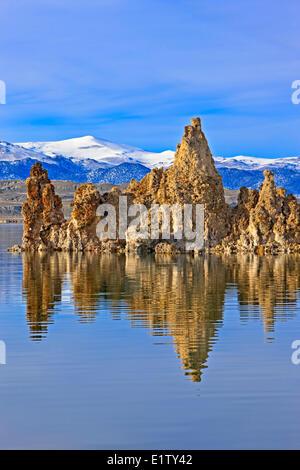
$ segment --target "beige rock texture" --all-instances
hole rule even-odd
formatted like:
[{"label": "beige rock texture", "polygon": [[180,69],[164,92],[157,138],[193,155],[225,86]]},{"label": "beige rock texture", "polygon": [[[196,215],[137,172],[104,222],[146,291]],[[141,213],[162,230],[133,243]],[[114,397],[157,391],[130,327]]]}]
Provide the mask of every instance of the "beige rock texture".
[{"label": "beige rock texture", "polygon": [[[185,240],[177,240],[174,233],[173,218],[171,225],[171,236],[169,240],[158,238],[153,240],[140,238],[134,240],[130,239],[128,229],[124,238],[119,235],[119,198],[126,195],[128,208],[132,203],[145,205],[151,216],[151,206],[155,204],[170,207],[176,204],[181,207],[185,204],[202,204],[204,208],[204,251],[225,252],[254,252],[259,253],[300,252],[300,206],[293,195],[287,195],[285,189],[276,186],[273,173],[267,169],[264,173],[265,179],[259,190],[252,190],[244,187],[240,189],[237,206],[233,207],[226,204],[222,179],[217,170],[199,118],[195,118],[185,128],[182,140],[178,145],[173,165],[164,171],[163,168],[155,168],[140,181],[132,180],[124,193],[115,188],[101,196],[93,184],[81,184],[75,192],[71,217],[67,222],[64,218],[61,198],[57,196],[46,171],[39,162],[32,166],[30,177],[27,181],[27,201],[23,204],[24,230],[22,247],[12,247],[11,252],[52,250],[71,251],[114,251],[118,252],[147,250],[162,254],[173,254],[185,251]],[[116,229],[117,237],[113,240],[103,235],[100,240],[97,233],[97,225],[101,218],[96,212],[102,204],[110,204],[115,208],[117,225]],[[151,222],[148,217],[148,230]]]},{"label": "beige rock texture", "polygon": [[61,198],[55,194],[54,188],[49,179],[47,171],[42,169],[41,163],[37,162],[31,169],[30,177],[26,180],[27,192],[27,201],[23,204],[22,211],[24,218],[24,227],[22,249],[36,250],[47,249],[53,247],[51,243],[51,231],[59,230],[60,226],[64,221]]},{"label": "beige rock texture", "polygon": [[62,225],[58,233],[53,233],[56,243],[56,248],[66,251],[91,251],[100,249],[101,245],[99,238],[97,237],[96,230],[99,219],[97,215],[97,210],[102,199],[100,193],[96,190],[94,184],[81,184],[76,191],[74,197],[72,204],[73,209],[70,220]]},{"label": "beige rock texture", "polygon": [[115,208],[116,220],[116,238],[112,239],[104,237],[101,240],[101,251],[106,252],[125,252],[126,248],[126,238],[119,239],[119,218],[120,214],[119,207],[119,199],[123,194],[121,190],[114,187],[108,192],[104,194],[102,200],[103,204],[111,205]]},{"label": "beige rock texture", "polygon": [[54,188],[49,179],[47,171],[42,169],[42,165],[39,163],[34,164],[31,170],[31,176],[26,180],[27,190],[27,201],[23,204],[22,213],[24,217],[24,228],[22,245],[21,249],[25,251],[29,250],[36,251],[58,250],[75,251],[93,250],[100,246],[100,242],[96,234],[96,227],[98,220],[96,213],[98,207],[101,201],[101,197],[99,193],[92,184],[81,184],[75,193],[74,200],[72,204],[73,208],[71,219],[66,221],[63,215],[61,198],[55,194]]},{"label": "beige rock texture", "polygon": [[238,204],[233,210],[231,221],[231,231],[230,236],[226,237],[222,242],[221,250],[238,251],[253,251],[259,253],[269,253],[281,251],[289,252],[300,251],[300,206],[297,202],[297,200],[292,194],[287,195],[285,189],[275,185],[273,172],[266,170],[264,172],[265,179],[259,190],[250,190],[244,187],[240,189]]},{"label": "beige rock texture", "polygon": [[206,248],[215,247],[229,232],[229,208],[225,202],[224,190],[221,176],[216,169],[210,149],[205,136],[202,130],[200,118],[191,119],[191,125],[185,127],[184,134],[181,143],[177,145],[174,164],[163,172],[163,168],[154,169],[139,182],[132,180],[125,192],[133,194],[133,203],[144,203],[148,208],[152,204],[166,204],[170,205],[177,204],[203,204],[205,211],[205,226],[204,235]]}]

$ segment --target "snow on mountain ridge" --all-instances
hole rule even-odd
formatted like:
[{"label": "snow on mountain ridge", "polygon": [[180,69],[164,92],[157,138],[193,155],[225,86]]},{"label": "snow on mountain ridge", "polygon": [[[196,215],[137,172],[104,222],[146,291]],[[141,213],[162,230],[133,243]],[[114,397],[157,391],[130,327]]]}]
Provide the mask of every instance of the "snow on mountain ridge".
[{"label": "snow on mountain ridge", "polygon": [[274,158],[272,159],[260,157],[238,156],[233,157],[214,157],[217,167],[223,167],[241,169],[256,170],[270,168],[268,169],[276,168],[289,167],[299,171],[300,169],[300,157],[294,157]]},{"label": "snow on mountain ridge", "polygon": [[[148,152],[138,148],[125,145],[120,145],[104,140],[100,140],[90,136],[55,142],[29,142],[15,145],[5,142],[0,143],[0,179],[27,179],[32,165],[35,161],[41,161],[48,171],[50,179],[67,179],[79,182],[97,182],[102,181],[116,183],[128,182],[131,178],[140,179],[154,167],[168,167],[173,163],[175,151],[167,151],[159,153]],[[215,157],[215,163],[218,170],[223,177],[223,185],[229,189],[238,189],[242,186],[258,188],[263,180],[263,169],[270,169],[274,171],[276,184],[284,187],[291,193],[300,194],[300,157],[291,157],[270,159],[245,156],[233,157]]]},{"label": "snow on mountain ridge", "polygon": [[[28,142],[15,144],[28,150],[39,152],[50,157],[62,156],[73,160],[74,162],[79,161],[87,168],[92,167],[107,168],[124,163],[138,163],[143,165],[150,169],[163,166],[166,168],[173,163],[175,151],[167,150],[160,153],[150,152],[144,150],[136,147],[122,144],[117,144],[104,139],[98,139],[90,135],[82,137],[74,138],[60,141],[46,142]],[[215,157],[216,166],[230,168],[254,170],[269,168],[277,168],[288,167],[296,170],[300,170],[300,157],[296,157],[274,158],[270,159],[261,157],[240,156],[230,157]]]},{"label": "snow on mountain ridge", "polygon": [[25,148],[16,144],[12,144],[4,141],[0,143],[0,161],[11,162],[26,160],[30,158],[34,160],[38,160],[45,163],[50,163],[55,164],[55,162],[49,158],[44,154],[41,153],[34,150],[28,150]]},{"label": "snow on mountain ridge", "polygon": [[148,152],[136,147],[121,144],[117,144],[103,139],[97,139],[91,135],[82,137],[59,141],[49,142],[28,142],[15,144],[30,150],[38,151],[51,157],[59,155],[79,161],[90,159],[101,164],[103,168],[114,166],[124,163],[138,163],[151,168],[158,166],[171,166],[174,156],[174,152],[170,151],[165,151],[160,153]]}]

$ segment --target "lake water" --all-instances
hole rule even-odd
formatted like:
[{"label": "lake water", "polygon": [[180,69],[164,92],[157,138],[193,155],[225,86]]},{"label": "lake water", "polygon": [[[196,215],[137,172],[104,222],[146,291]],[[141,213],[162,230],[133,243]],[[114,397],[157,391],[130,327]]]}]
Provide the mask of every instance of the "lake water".
[{"label": "lake water", "polygon": [[62,254],[14,255],[6,252],[7,247],[21,241],[22,227],[1,225],[0,230],[0,339],[6,343],[6,365],[0,365],[0,448],[166,449],[300,448],[300,366],[292,363],[292,342],[300,339],[300,256],[238,256],[174,257]]}]

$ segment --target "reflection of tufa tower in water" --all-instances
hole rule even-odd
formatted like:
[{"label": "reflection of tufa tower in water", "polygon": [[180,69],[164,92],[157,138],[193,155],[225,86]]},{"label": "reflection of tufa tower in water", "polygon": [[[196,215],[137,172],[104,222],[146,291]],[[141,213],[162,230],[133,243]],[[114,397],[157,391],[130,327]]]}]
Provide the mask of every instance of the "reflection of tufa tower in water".
[{"label": "reflection of tufa tower in water", "polygon": [[172,336],[177,354],[183,364],[183,368],[193,381],[200,381],[202,372],[213,344],[216,340],[218,328],[222,325],[223,311],[226,283],[226,274],[224,266],[221,261],[214,257],[199,259],[180,257],[176,262],[168,257],[156,257],[155,263],[150,259],[145,266],[145,260],[138,260],[134,257],[129,257],[126,266],[126,274],[128,278],[138,280],[138,285],[130,298],[130,320],[133,327],[146,327],[153,336]]},{"label": "reflection of tufa tower in water", "polygon": [[[240,309],[240,315],[242,321],[261,319],[263,322],[266,340],[272,340],[276,322],[287,320],[291,315],[291,304],[294,304],[296,313],[297,298],[300,282],[300,255],[289,256],[285,255],[273,256],[258,256],[245,254],[237,257],[223,257],[223,261],[231,267],[232,277],[232,281],[237,284]],[[257,306],[257,313],[255,310],[254,306]]]},{"label": "reflection of tufa tower in water", "polygon": [[37,341],[42,339],[47,333],[49,324],[53,323],[52,315],[53,315],[55,306],[61,299],[63,281],[62,276],[65,271],[64,259],[55,254],[51,256],[48,254],[28,253],[24,253],[23,258],[23,294],[26,298],[27,302],[27,321],[30,326],[31,338]]},{"label": "reflection of tufa tower in water", "polygon": [[[154,337],[171,337],[185,373],[195,382],[200,381],[210,352],[218,337],[218,331],[223,323],[223,309],[227,287],[236,284],[242,322],[249,319],[263,320],[265,331],[268,336],[274,330],[275,322],[289,318],[291,308],[283,311],[283,305],[296,305],[300,282],[300,256],[295,256],[259,257],[255,255],[225,256],[187,257],[149,256],[145,257],[104,254],[100,255],[76,253],[71,254],[63,253],[23,253],[23,292],[27,301],[27,318],[33,340],[41,340],[47,333],[48,324],[53,323],[57,306],[64,300],[67,291],[69,304],[81,322],[93,322],[102,310],[110,311],[112,319],[124,319],[128,319],[132,328],[145,328]],[[257,306],[257,315],[253,307]]]},{"label": "reflection of tufa tower in water", "polygon": [[41,340],[47,332],[47,325],[53,322],[56,304],[61,302],[64,292],[64,285],[67,276],[72,292],[71,299],[74,304],[74,310],[80,321],[87,322],[94,321],[104,302],[109,302],[113,318],[118,318],[114,312],[120,311],[120,303],[125,301],[128,306],[128,317],[132,328],[146,328],[154,336],[170,336],[174,338],[174,343],[178,356],[181,360],[184,368],[193,381],[199,381],[218,328],[221,324],[225,290],[225,272],[221,261],[214,258],[203,260],[181,257],[175,262],[166,257],[155,260],[151,257],[145,258],[105,255],[55,253],[51,254],[37,254],[24,253],[24,272],[23,291],[27,299],[27,317],[33,340]]}]

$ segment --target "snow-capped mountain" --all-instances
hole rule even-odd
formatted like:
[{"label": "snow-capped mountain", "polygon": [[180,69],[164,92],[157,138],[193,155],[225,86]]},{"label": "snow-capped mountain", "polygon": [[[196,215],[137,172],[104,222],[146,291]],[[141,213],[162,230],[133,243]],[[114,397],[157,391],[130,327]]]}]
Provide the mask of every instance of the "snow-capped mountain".
[{"label": "snow-capped mountain", "polygon": [[42,153],[33,150],[29,150],[16,144],[12,144],[7,142],[0,142],[0,162],[10,162],[21,161],[25,160],[29,158],[38,160],[42,162],[48,163],[52,162],[52,159]]},{"label": "snow-capped mountain", "polygon": [[292,169],[300,171],[300,157],[294,157],[278,158],[274,159],[254,157],[244,156],[237,156],[233,157],[215,157],[215,162],[217,167],[232,168],[244,170],[243,169],[253,170],[286,168]]},{"label": "snow-capped mountain", "polygon": [[242,186],[244,186],[258,189],[264,180],[263,171],[269,169],[274,172],[276,184],[285,188],[290,192],[298,196],[300,195],[300,157],[290,157],[273,159],[242,156],[230,157],[232,158],[219,157],[215,157],[215,163],[219,172],[223,177],[223,183],[226,188],[231,189],[237,189]]},{"label": "snow-capped mountain", "polygon": [[[0,179],[25,179],[29,174],[32,164],[36,161],[41,161],[49,173],[50,179],[71,180],[79,182],[110,182],[115,184],[128,182],[131,178],[140,179],[154,167],[169,167],[174,159],[174,151],[168,150],[160,153],[148,152],[138,148],[125,145],[121,145],[101,139],[97,139],[90,136],[52,142],[29,142],[14,144],[0,141]],[[296,195],[300,195],[300,157],[292,157],[272,159],[243,156],[239,156],[227,158],[217,156],[215,160],[216,167],[223,177],[223,185],[229,189],[237,189],[242,186],[258,188],[264,179],[263,170],[268,169],[274,170],[276,183]]]},{"label": "snow-capped mountain", "polygon": [[102,168],[110,167],[126,163],[137,163],[145,166],[149,168],[164,166],[166,167],[171,165],[174,158],[174,152],[169,150],[159,153],[150,152],[134,147],[115,143],[101,139],[97,139],[91,135],[83,137],[53,142],[30,142],[15,144],[30,150],[38,151],[48,156],[53,157],[58,155],[70,158],[74,161],[84,162],[87,166],[93,162],[98,162]]},{"label": "snow-capped mountain", "polygon": [[[15,144],[30,151],[33,150],[49,157],[62,156],[70,158],[74,161],[80,161],[93,163],[97,162],[104,168],[118,165],[122,163],[138,163],[145,166],[150,169],[163,166],[166,168],[172,164],[174,159],[174,151],[169,150],[159,153],[149,152],[139,148],[115,143],[102,139],[97,139],[91,135],[83,137],[59,141],[49,142],[28,142]],[[246,156],[222,157],[216,156],[215,161],[217,167],[241,169],[256,170],[267,168],[287,168],[300,170],[300,157],[279,158],[273,159]]]}]

